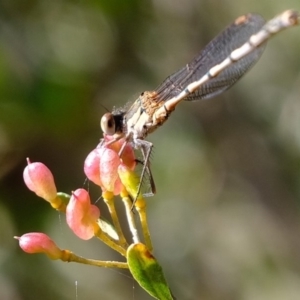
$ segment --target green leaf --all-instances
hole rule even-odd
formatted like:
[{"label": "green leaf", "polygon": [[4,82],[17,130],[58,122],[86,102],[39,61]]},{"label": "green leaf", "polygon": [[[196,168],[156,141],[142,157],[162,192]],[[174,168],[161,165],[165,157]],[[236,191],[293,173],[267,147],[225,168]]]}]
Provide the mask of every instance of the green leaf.
[{"label": "green leaf", "polygon": [[161,267],[155,258],[151,253],[146,247],[146,246],[140,243],[130,245],[127,251],[127,260],[129,268],[131,273],[135,279],[140,285],[143,288],[152,296],[156,299],[163,300],[172,300],[174,299],[168,286],[166,281]]}]

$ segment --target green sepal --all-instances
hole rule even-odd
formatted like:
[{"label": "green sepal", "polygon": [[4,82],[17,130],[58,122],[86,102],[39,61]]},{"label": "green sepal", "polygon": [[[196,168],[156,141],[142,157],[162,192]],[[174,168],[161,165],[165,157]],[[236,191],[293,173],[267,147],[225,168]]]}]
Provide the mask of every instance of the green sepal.
[{"label": "green sepal", "polygon": [[155,258],[151,253],[146,247],[146,246],[140,243],[130,245],[127,251],[127,261],[130,271],[134,278],[139,284],[142,288],[146,290],[150,295],[156,299],[163,300],[172,300],[174,299],[168,286],[166,281],[161,267]]},{"label": "green sepal", "polygon": [[55,199],[53,199],[50,203],[53,208],[57,210],[65,213],[66,212],[66,208],[70,200],[71,196],[67,194],[62,192],[58,192]]},{"label": "green sepal", "polygon": [[102,231],[104,232],[112,238],[117,241],[119,240],[118,234],[117,233],[115,229],[112,224],[111,224],[106,220],[101,217],[102,218],[99,218],[97,222]]},{"label": "green sepal", "polygon": [[57,196],[62,202],[63,203],[67,206],[71,197],[70,195],[62,192],[58,192],[57,195]]}]

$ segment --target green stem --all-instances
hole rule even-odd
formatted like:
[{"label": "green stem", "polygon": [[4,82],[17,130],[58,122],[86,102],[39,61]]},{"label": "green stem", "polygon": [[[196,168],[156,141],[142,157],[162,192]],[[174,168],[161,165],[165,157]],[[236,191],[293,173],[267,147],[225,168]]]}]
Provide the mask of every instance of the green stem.
[{"label": "green stem", "polygon": [[139,243],[140,241],[138,234],[138,231],[135,223],[134,216],[132,209],[132,203],[131,199],[127,196],[123,196],[122,199],[123,202],[125,206],[126,214],[128,222],[129,228],[132,234],[134,244],[135,243]]},{"label": "green stem", "polygon": [[87,259],[77,255],[72,252],[68,250],[62,250],[62,255],[61,260],[65,262],[75,262],[99,267],[112,268],[118,268],[127,269],[128,267],[127,263],[122,262],[110,261],[102,261],[91,259]]},{"label": "green stem", "polygon": [[121,227],[117,213],[115,209],[113,194],[111,198],[109,197],[104,197],[104,194],[103,196],[104,200],[107,206],[112,219],[113,224],[119,238],[118,243],[119,241],[120,246],[121,246],[126,249],[128,248],[128,244],[126,240],[122,230]]},{"label": "green stem", "polygon": [[96,222],[95,226],[94,231],[95,236],[98,238],[111,248],[120,253],[122,256],[126,257],[126,249],[121,246],[112,239],[102,231],[98,224]]},{"label": "green stem", "polygon": [[151,252],[153,249],[150,233],[147,220],[146,207],[146,202],[143,198],[139,198],[136,202],[135,207],[139,215],[140,220],[142,228],[144,238],[146,246]]}]

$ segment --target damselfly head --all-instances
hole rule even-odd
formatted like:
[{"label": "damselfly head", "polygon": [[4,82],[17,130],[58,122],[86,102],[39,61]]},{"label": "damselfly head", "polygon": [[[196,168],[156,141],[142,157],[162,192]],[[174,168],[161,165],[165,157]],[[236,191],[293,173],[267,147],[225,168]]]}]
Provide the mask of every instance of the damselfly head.
[{"label": "damselfly head", "polygon": [[122,108],[117,110],[112,111],[114,112],[109,112],[104,114],[101,119],[100,124],[101,129],[104,134],[105,135],[112,136],[116,134],[118,137],[117,139],[121,138],[126,132],[126,128],[124,128],[124,116],[125,112]]},{"label": "damselfly head", "polygon": [[102,117],[100,122],[101,130],[102,130],[104,134],[109,135],[114,135],[116,131],[115,119],[113,114],[111,113],[105,113]]}]

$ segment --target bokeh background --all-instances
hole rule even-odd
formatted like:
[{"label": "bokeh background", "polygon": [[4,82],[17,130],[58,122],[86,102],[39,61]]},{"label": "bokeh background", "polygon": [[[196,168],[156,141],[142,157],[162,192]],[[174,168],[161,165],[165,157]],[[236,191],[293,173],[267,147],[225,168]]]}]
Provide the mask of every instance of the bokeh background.
[{"label": "bokeh background", "polygon": [[[91,258],[106,260],[121,260],[119,256],[96,240],[85,242],[76,238],[65,225],[64,215],[59,214],[25,188],[22,177],[26,157],[43,162],[53,171],[59,191],[67,192],[86,185],[82,169],[85,157],[96,145],[101,137],[99,119],[106,111],[133,101],[142,91],[155,88],[166,77],[184,65],[222,29],[240,15],[249,12],[258,12],[268,19],[288,8],[300,9],[299,0],[239,0],[214,1],[210,0],[99,0],[93,1],[1,0],[0,7],[0,300],[51,299],[151,299],[134,281],[128,272],[97,268],[48,260],[44,255],[27,255],[20,250],[13,236],[33,231],[41,231],[50,235],[61,247]],[[282,33],[270,42],[261,60],[234,88],[213,100],[181,104],[163,127],[148,138],[155,146],[152,163],[158,194],[148,200],[148,216],[156,256],[162,265],[171,288],[178,299],[231,300],[300,300],[300,27]],[[94,202],[101,193],[90,184]],[[104,205],[97,201],[103,215],[108,216]]]}]

